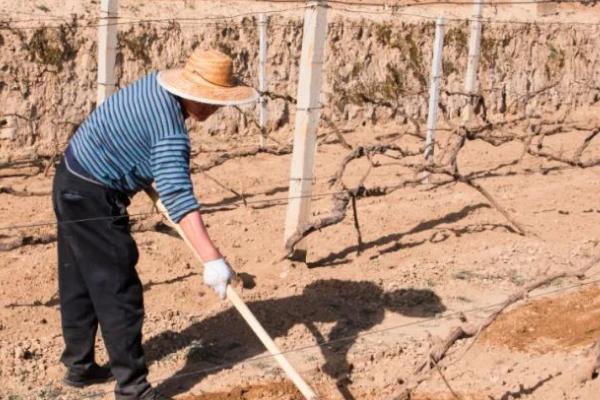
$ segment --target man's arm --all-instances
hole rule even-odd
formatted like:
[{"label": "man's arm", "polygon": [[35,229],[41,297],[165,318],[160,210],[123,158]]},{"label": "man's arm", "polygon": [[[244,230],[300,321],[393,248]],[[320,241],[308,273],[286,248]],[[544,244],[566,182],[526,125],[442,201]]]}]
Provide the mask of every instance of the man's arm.
[{"label": "man's arm", "polygon": [[210,238],[207,231],[200,212],[198,210],[194,210],[185,215],[180,221],[179,224],[184,232],[186,237],[199,255],[204,263],[222,258],[223,257]]},{"label": "man's arm", "polygon": [[227,285],[233,276],[233,272],[211,240],[198,210],[199,206],[194,194],[191,179],[189,173],[189,139],[185,136],[169,136],[158,141],[152,147],[152,169],[155,179],[157,191],[172,221],[180,226],[184,234],[204,263],[203,282],[213,289],[221,298],[225,298]]},{"label": "man's arm", "polygon": [[197,210],[194,210],[185,215],[180,221],[179,224],[188,240],[202,260],[204,265],[203,280],[205,284],[213,289],[221,298],[225,298],[227,285],[233,277],[233,272],[211,240],[202,219],[201,213]]}]

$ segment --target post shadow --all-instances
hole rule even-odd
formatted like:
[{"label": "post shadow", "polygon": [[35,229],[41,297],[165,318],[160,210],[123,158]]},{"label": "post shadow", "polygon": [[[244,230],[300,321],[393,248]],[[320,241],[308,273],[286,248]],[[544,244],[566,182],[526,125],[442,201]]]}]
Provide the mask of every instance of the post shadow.
[{"label": "post shadow", "polygon": [[[440,298],[431,290],[408,288],[385,292],[371,281],[318,280],[307,286],[301,294],[284,298],[249,302],[248,306],[273,338],[286,336],[290,329],[297,324],[304,324],[319,343],[329,342],[319,347],[326,361],[321,370],[335,379],[341,394],[348,400],[355,398],[349,390],[351,366],[346,357],[356,339],[356,335],[375,326],[383,321],[386,310],[411,317],[430,317],[446,310]],[[205,377],[264,352],[264,348],[254,334],[233,308],[192,324],[181,332],[165,331],[147,340],[144,345],[149,362],[155,362],[179,350],[188,348],[186,365],[159,385],[159,390],[171,396],[187,392]],[[317,326],[318,323],[335,323],[328,335],[322,334]],[[207,369],[211,371],[196,372]]]}]

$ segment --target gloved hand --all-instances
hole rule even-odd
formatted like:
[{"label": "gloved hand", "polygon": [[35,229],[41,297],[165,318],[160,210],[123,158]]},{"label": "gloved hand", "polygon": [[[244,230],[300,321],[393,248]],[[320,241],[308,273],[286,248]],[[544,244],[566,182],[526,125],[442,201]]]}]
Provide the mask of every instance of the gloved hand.
[{"label": "gloved hand", "polygon": [[203,278],[204,284],[213,289],[221,299],[225,299],[227,285],[234,276],[234,272],[224,259],[221,258],[204,263],[204,269]]}]

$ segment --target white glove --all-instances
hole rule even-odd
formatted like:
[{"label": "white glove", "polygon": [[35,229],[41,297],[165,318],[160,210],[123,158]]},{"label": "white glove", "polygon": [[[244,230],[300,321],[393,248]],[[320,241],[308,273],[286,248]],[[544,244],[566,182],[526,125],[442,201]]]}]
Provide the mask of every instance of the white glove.
[{"label": "white glove", "polygon": [[223,258],[221,258],[204,263],[204,269],[203,278],[204,284],[213,289],[221,299],[225,299],[227,285],[233,277],[233,272],[227,263]]}]

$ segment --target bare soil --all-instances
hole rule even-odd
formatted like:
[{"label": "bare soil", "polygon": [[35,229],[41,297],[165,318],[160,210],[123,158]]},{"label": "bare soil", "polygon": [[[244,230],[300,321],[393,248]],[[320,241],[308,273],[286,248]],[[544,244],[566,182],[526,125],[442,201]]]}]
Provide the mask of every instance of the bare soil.
[{"label": "bare soil", "polygon": [[[268,383],[268,384],[234,388],[230,392],[201,394],[196,396],[182,397],[181,400],[255,400],[270,399],[293,400],[301,400],[305,398],[300,393],[291,383]],[[425,393],[412,396],[412,400],[454,400],[455,398],[452,394],[446,393]],[[465,400],[487,400],[484,395],[470,394],[460,393],[461,398]]]},{"label": "bare soil", "polygon": [[[211,176],[245,194],[249,206],[201,174],[193,176],[211,234],[247,283],[241,295],[282,349],[294,350],[286,356],[326,399],[350,398],[384,399],[406,381],[429,347],[430,336],[441,337],[460,322],[456,312],[495,304],[522,285],[548,272],[579,267],[600,251],[597,238],[600,219],[598,168],[559,170],[545,174],[523,173],[524,166],[512,167],[515,174],[481,181],[535,236],[519,236],[478,193],[466,187],[456,186],[430,191],[425,187],[409,188],[382,198],[364,199],[357,204],[366,248],[358,256],[352,218],[308,237],[308,265],[288,261],[272,263],[281,254],[287,171],[291,157],[261,155],[228,162],[210,171]],[[141,253],[138,269],[145,288],[146,318],[144,333],[151,380],[168,393],[221,399],[298,398],[284,376],[234,310],[219,300],[201,284],[200,270],[181,241],[158,229],[134,234]],[[598,336],[599,286],[588,286],[579,291],[557,292],[510,311],[493,324],[469,353],[446,371],[454,389],[465,396],[499,396],[534,387],[524,398],[551,400],[561,398],[563,390],[576,394],[580,399],[593,400],[599,388],[597,380],[578,387],[573,378],[584,362],[587,349]],[[56,264],[54,243],[25,245],[3,253],[0,262],[0,368],[3,396],[14,394],[27,398],[79,398],[81,393],[59,384],[63,370],[58,361],[62,347],[56,292]],[[3,225],[53,220],[49,197],[0,194]],[[327,193],[326,179],[347,151],[334,142],[318,148],[316,193]],[[487,168],[506,157],[507,149],[472,142],[462,161],[464,168]],[[3,184],[32,191],[49,190],[52,176],[3,178]],[[424,398],[447,399],[445,385],[436,375],[419,390]],[[368,180],[373,183],[391,179],[397,167],[382,160]],[[54,231],[52,226],[2,232],[1,242],[25,232],[33,237]],[[147,198],[136,195],[129,213],[151,211]],[[355,131],[346,136],[352,145],[370,140],[371,131]],[[328,212],[329,195],[312,203],[315,216]],[[347,181],[362,177],[365,165],[358,163],[348,170]],[[465,312],[468,321],[477,322],[492,309]],[[100,398],[110,398],[111,385],[102,385],[82,393],[107,393]],[[575,283],[566,280],[544,290],[554,291]],[[100,338],[97,350],[101,361],[107,360]],[[195,161],[200,163],[216,154],[200,153]],[[153,216],[138,223],[158,222],[161,218]],[[319,347],[315,343],[334,339],[331,345]],[[464,346],[460,342],[455,354],[459,356]],[[380,135],[394,132],[382,127]],[[221,143],[234,148],[240,143]]]},{"label": "bare soil", "polygon": [[499,317],[493,328],[482,335],[482,343],[505,346],[511,349],[522,351],[543,353],[560,350],[567,351],[581,346],[585,346],[597,341],[600,336],[600,286],[593,286],[577,292],[564,295],[557,298],[540,299],[515,309]]},{"label": "bare soil", "polygon": [[303,397],[299,391],[291,383],[272,383],[270,384],[259,385],[240,388],[235,388],[229,392],[204,394],[196,396],[184,397],[181,399],[186,400],[253,400],[273,398],[273,399],[302,400]]}]

